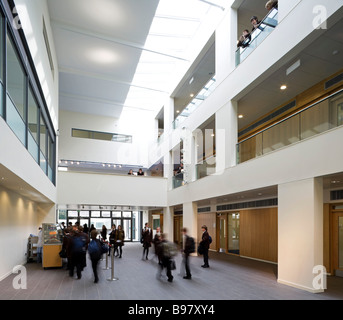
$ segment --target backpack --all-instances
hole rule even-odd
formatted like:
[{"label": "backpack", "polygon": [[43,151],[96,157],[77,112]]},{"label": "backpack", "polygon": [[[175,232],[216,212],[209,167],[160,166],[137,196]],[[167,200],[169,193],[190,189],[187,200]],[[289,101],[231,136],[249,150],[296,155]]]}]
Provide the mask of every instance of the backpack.
[{"label": "backpack", "polygon": [[99,242],[95,240],[92,240],[89,245],[88,248],[88,252],[92,260],[93,259],[100,259],[102,254],[101,247]]},{"label": "backpack", "polygon": [[75,253],[82,253],[86,251],[85,244],[86,244],[86,240],[85,237],[81,236],[74,236],[72,240],[72,252]]},{"label": "backpack", "polygon": [[164,241],[160,244],[162,244],[162,249],[163,257],[171,259],[172,257],[177,255],[177,249],[174,243],[168,241]]},{"label": "backpack", "polygon": [[213,243],[212,242],[212,238],[209,234],[209,244]]},{"label": "backpack", "polygon": [[188,238],[189,244],[188,254],[189,253],[194,253],[195,251],[195,243],[194,238],[190,237]]}]

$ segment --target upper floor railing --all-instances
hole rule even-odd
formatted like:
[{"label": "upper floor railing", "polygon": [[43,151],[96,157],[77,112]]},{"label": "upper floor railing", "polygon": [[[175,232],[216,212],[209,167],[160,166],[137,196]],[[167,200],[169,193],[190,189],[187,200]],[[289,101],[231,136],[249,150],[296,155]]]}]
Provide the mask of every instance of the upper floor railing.
[{"label": "upper floor railing", "polygon": [[239,47],[236,52],[236,67],[249,56],[262,42],[274,29],[278,23],[278,10],[274,7],[260,23],[258,27],[253,31],[243,44],[243,46]]},{"label": "upper floor railing", "polygon": [[242,163],[249,160],[266,154],[278,149],[306,139],[334,128],[343,125],[343,90],[340,91],[325,98],[276,123],[248,138],[240,142],[237,146],[237,164]]}]

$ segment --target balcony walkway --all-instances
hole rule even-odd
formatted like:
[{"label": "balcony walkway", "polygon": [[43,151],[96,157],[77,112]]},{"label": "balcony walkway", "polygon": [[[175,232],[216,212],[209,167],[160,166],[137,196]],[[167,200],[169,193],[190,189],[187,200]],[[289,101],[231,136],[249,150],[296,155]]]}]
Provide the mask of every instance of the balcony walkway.
[{"label": "balcony walkway", "polygon": [[88,260],[87,266],[83,272],[81,281],[70,277],[65,269],[52,269],[44,270],[38,264],[34,262],[27,265],[27,290],[15,290],[12,285],[16,273],[0,282],[0,300],[151,300],[287,300],[320,300],[343,299],[343,278],[333,277],[328,277],[327,282],[328,289],[323,294],[313,294],[279,284],[276,277],[277,265],[210,252],[210,268],[206,269],[200,268],[203,263],[202,257],[191,257],[192,280],[185,280],[180,273],[181,255],[176,258],[177,270],[173,271],[174,281],[170,284],[165,276],[157,278],[157,264],[153,248],[150,252],[150,261],[142,260],[142,248],[140,244],[134,243],[127,243],[123,248],[123,259],[115,258],[114,276],[120,279],[113,282],[107,281],[111,275],[111,270],[103,270],[105,266],[105,261],[101,261],[99,265],[99,283],[94,285],[91,264]]}]

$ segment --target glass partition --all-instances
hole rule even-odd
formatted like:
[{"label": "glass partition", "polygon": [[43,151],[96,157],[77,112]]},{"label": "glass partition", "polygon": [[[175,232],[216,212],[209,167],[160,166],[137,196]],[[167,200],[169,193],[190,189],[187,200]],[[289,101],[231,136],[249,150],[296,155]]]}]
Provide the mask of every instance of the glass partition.
[{"label": "glass partition", "polygon": [[173,189],[179,188],[180,187],[184,185],[183,177],[183,173],[178,173],[180,174],[176,174],[173,178]]},{"label": "glass partition", "polygon": [[283,120],[244,140],[237,145],[237,163],[241,163],[254,158],[311,137],[339,126],[343,125],[343,95],[342,90],[306,108]]}]

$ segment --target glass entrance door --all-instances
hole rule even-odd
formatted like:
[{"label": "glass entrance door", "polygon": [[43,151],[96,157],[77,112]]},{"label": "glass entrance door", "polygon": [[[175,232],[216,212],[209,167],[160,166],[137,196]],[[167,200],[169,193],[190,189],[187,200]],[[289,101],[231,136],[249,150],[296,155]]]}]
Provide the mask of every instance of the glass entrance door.
[{"label": "glass entrance door", "polygon": [[228,252],[230,253],[239,255],[240,251],[239,250],[239,222],[240,214],[238,213],[229,213],[228,216]]}]

